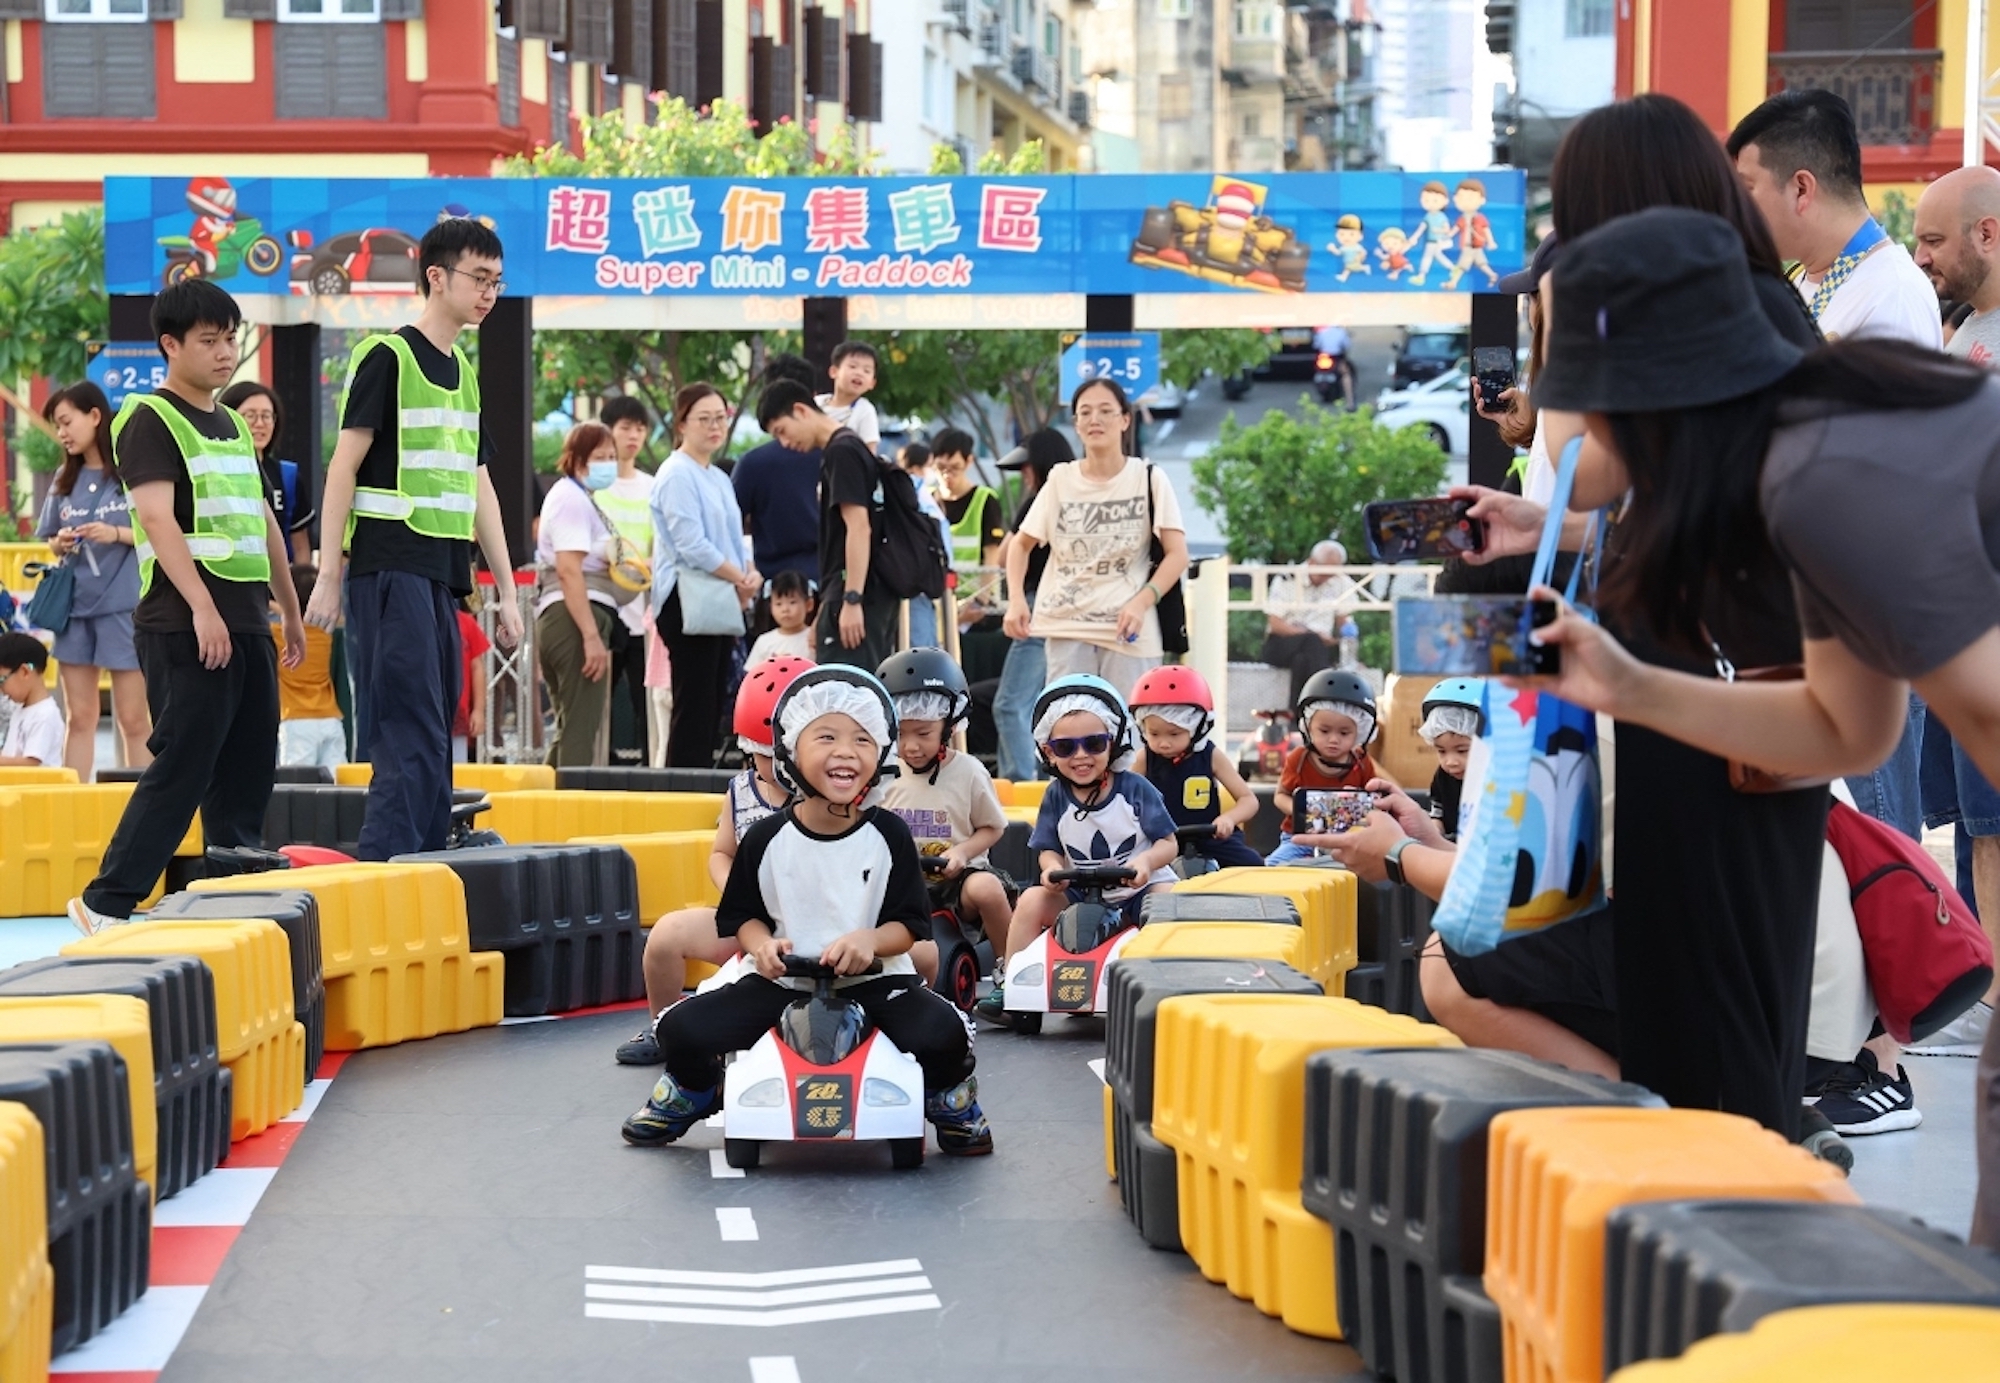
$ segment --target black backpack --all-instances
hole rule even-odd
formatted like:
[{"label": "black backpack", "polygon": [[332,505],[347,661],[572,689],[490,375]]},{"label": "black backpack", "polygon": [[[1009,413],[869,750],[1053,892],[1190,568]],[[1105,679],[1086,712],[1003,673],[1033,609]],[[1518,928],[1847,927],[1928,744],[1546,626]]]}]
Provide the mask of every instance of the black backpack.
[{"label": "black backpack", "polygon": [[921,510],[912,477],[898,466],[878,459],[878,486],[881,496],[869,577],[869,587],[883,590],[900,599],[941,597],[945,589],[949,558],[937,520]]}]

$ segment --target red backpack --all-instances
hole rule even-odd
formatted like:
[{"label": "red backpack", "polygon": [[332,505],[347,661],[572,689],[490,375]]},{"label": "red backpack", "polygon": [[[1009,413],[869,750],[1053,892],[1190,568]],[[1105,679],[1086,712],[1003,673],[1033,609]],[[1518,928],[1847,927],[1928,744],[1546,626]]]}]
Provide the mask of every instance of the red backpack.
[{"label": "red backpack", "polygon": [[1904,834],[1836,800],[1829,814],[1826,839],[1841,859],[1863,948],[1868,977],[1882,1023],[1891,1037],[1903,1045],[1928,1037],[1960,1015],[1984,994],[1993,977],[1994,950],[1974,914],[1927,851]]}]

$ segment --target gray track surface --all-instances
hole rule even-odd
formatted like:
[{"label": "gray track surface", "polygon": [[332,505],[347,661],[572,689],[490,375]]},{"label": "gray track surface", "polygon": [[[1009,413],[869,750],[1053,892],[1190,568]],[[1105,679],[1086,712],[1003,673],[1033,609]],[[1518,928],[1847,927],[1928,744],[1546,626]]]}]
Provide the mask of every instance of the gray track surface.
[{"label": "gray track surface", "polygon": [[[327,1093],[228,1257],[166,1372],[163,1383],[243,1379],[498,1383],[600,1376],[750,1383],[752,1357],[794,1357],[801,1383],[1048,1377],[1082,1383],[1366,1377],[1346,1347],[1297,1335],[1203,1278],[1184,1255],[1150,1251],[1125,1219],[1102,1167],[1101,1088],[1085,1061],[1102,1055],[1102,1022],[1056,1019],[1037,1040],[983,1029],[978,1042],[982,1095],[999,1147],[990,1159],[929,1158],[921,1172],[892,1173],[883,1145],[767,1148],[764,1166],[739,1180],[712,1177],[709,1154],[721,1133],[703,1126],[671,1150],[627,1148],[617,1124],[642,1101],[655,1072],[614,1066],[611,1049],[638,1025],[633,1012],[449,1036],[352,1057]],[[773,1328],[587,1319],[585,1265],[732,1272],[765,1271],[917,1258],[943,1309]],[[722,1242],[716,1208],[749,1208],[758,1241]]]}]

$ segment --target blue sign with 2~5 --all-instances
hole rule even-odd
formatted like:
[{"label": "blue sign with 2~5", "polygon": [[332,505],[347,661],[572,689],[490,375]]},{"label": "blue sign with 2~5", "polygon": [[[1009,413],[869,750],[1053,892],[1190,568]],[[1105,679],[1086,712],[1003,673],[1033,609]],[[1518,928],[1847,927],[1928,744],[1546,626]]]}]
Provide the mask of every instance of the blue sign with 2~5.
[{"label": "blue sign with 2~5", "polygon": [[1061,351],[1062,402],[1068,403],[1078,388],[1096,379],[1114,380],[1129,398],[1135,398],[1158,383],[1160,368],[1160,337],[1156,331],[1119,334],[1088,334],[1065,336]]},{"label": "blue sign with 2~5", "polygon": [[1523,262],[1525,179],[1518,169],[1445,174],[1382,172],[904,177],[532,179],[107,178],[105,191],[107,287],[112,294],[143,295],[186,277],[207,277],[241,296],[318,297],[417,293],[421,236],[441,219],[465,217],[486,222],[502,237],[509,295],[680,297],[940,294],[1466,292],[1487,287]]},{"label": "blue sign with 2~5", "polygon": [[129,394],[156,390],[164,384],[166,376],[165,361],[157,347],[150,344],[118,343],[91,343],[91,355],[86,368],[86,377],[104,391],[113,409],[118,409]]}]

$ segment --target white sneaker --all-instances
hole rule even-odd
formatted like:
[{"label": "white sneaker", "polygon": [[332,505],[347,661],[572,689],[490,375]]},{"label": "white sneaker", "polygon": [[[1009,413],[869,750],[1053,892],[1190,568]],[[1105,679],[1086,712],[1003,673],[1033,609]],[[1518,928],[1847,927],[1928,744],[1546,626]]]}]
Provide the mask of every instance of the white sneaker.
[{"label": "white sneaker", "polygon": [[92,936],[107,927],[125,925],[131,919],[106,916],[88,907],[80,897],[71,898],[67,906],[67,914],[72,922],[85,937]]},{"label": "white sneaker", "polygon": [[1906,1054],[1920,1056],[1943,1056],[1978,1057],[1981,1053],[1994,1012],[1993,1006],[1980,1000],[1956,1019],[1922,1041],[1905,1048]]}]

